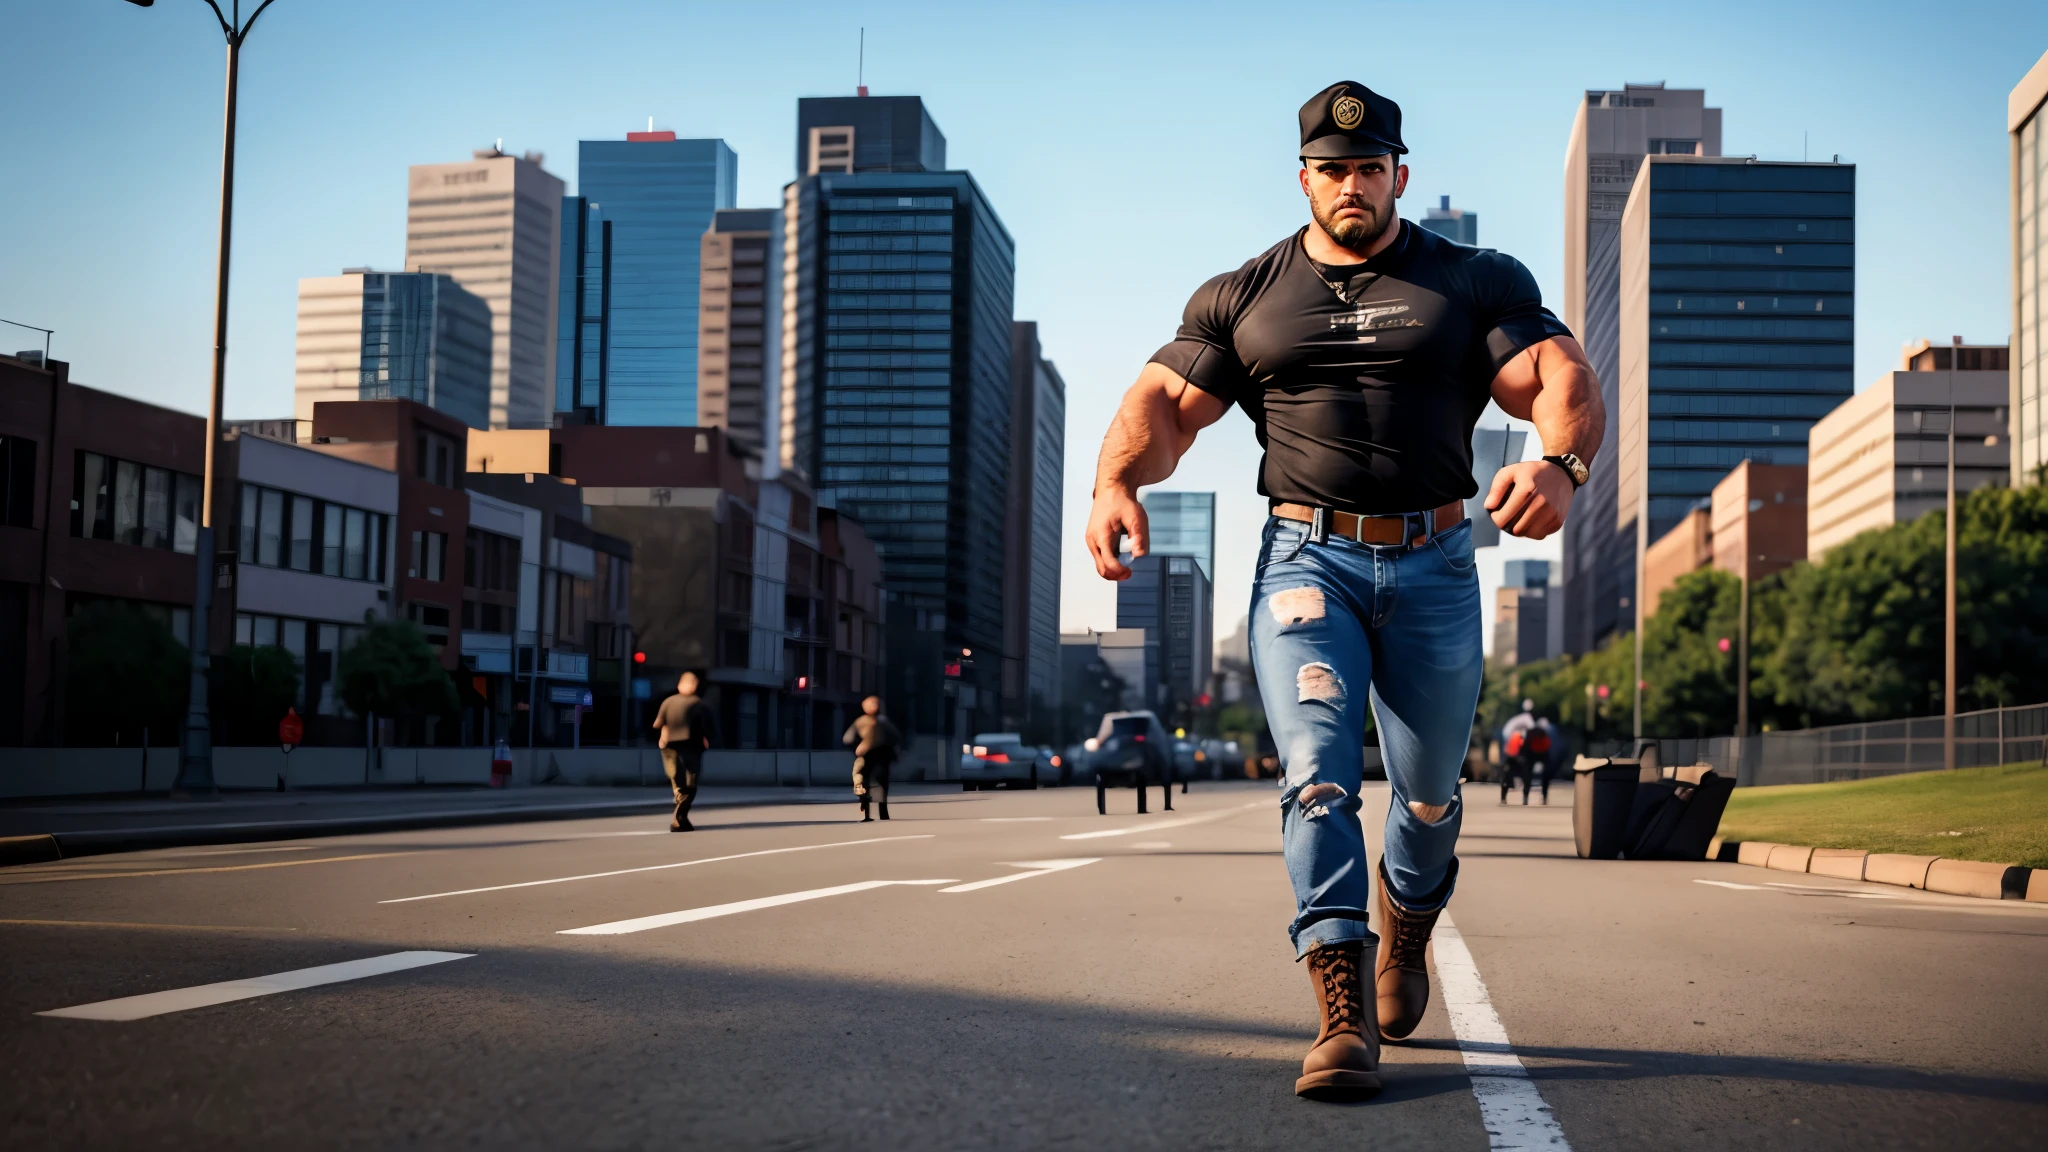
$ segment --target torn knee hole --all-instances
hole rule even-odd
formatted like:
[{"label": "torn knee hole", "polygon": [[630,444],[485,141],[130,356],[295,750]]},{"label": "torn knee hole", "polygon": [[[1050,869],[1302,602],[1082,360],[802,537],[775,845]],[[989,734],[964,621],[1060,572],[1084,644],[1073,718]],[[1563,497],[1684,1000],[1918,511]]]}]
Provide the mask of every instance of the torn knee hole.
[{"label": "torn knee hole", "polygon": [[1326,610],[1324,593],[1321,588],[1310,586],[1280,590],[1272,594],[1268,601],[1269,610],[1277,622],[1283,625],[1296,624],[1322,619]]},{"label": "torn knee hole", "polygon": [[1301,666],[1297,673],[1298,702],[1318,701],[1337,702],[1343,699],[1343,685],[1332,667],[1323,662],[1312,662]]},{"label": "torn knee hole", "polygon": [[1424,822],[1430,824],[1440,823],[1446,816],[1450,810],[1451,805],[1447,804],[1437,805],[1427,804],[1415,801],[1410,801],[1408,806],[1413,814]]},{"label": "torn knee hole", "polygon": [[1320,782],[1301,788],[1295,796],[1305,820],[1313,820],[1328,814],[1328,804],[1348,795],[1340,786],[1326,782]]}]

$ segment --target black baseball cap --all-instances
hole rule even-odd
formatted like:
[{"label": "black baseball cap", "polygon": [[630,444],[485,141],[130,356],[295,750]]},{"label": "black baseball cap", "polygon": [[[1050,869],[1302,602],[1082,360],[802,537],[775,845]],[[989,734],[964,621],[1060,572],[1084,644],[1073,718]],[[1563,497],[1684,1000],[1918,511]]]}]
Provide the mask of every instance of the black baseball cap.
[{"label": "black baseball cap", "polygon": [[1396,103],[1353,81],[1343,81],[1324,89],[1303,105],[1299,113],[1301,136],[1300,156],[1305,159],[1339,159],[1408,153],[1400,137],[1401,110]]}]

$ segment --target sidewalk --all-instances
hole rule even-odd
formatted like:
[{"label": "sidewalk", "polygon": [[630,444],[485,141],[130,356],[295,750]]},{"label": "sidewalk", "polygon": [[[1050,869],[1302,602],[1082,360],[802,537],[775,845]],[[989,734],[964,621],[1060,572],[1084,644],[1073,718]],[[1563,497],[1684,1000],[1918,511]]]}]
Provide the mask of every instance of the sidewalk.
[{"label": "sidewalk", "polygon": [[[438,827],[665,813],[673,802],[668,787],[541,786],[498,790],[473,787],[270,793],[230,793],[215,801],[150,798],[24,802],[0,806],[0,865],[139,849],[327,836]],[[698,794],[696,808],[775,804],[850,804],[847,788],[706,787]]]}]

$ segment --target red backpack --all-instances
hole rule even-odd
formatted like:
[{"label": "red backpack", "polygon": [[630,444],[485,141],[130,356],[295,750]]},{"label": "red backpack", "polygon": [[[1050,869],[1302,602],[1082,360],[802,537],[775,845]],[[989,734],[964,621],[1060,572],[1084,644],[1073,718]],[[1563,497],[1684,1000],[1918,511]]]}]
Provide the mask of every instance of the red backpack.
[{"label": "red backpack", "polygon": [[1550,740],[1549,733],[1545,729],[1538,727],[1528,731],[1527,738],[1523,745],[1523,749],[1528,753],[1534,755],[1546,755],[1550,749]]}]

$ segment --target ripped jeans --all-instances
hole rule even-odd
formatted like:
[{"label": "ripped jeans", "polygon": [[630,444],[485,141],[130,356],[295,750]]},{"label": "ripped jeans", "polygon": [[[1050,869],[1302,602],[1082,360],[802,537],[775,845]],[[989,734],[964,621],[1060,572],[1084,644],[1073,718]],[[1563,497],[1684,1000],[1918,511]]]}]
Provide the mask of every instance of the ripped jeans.
[{"label": "ripped jeans", "polygon": [[1308,524],[1271,517],[1265,529],[1249,615],[1252,657],[1282,771],[1283,846],[1298,909],[1289,931],[1299,956],[1326,943],[1377,940],[1368,927],[1371,872],[1359,816],[1366,709],[1370,703],[1392,792],[1383,842],[1383,861],[1395,902],[1423,910],[1441,905],[1462,816],[1459,783],[1480,692],[1483,660],[1480,598],[1469,521],[1439,533],[1421,547],[1367,545],[1333,534],[1323,546],[1310,543]]}]

